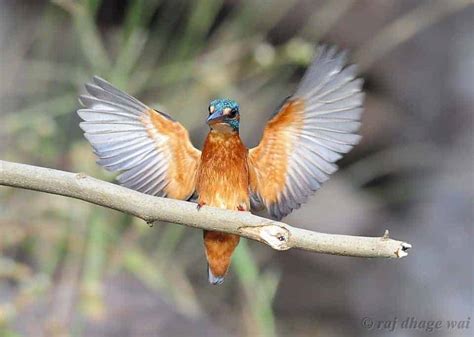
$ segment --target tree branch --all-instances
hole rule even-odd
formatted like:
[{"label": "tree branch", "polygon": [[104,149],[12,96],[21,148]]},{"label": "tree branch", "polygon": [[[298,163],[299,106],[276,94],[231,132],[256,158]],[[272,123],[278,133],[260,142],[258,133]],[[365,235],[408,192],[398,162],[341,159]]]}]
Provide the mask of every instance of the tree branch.
[{"label": "tree branch", "polygon": [[329,254],[362,257],[373,257],[400,258],[406,256],[411,245],[407,243],[390,239],[387,230],[383,237],[364,237],[321,233],[293,227],[284,223],[256,216],[248,212],[241,212],[226,210],[205,206],[198,211],[195,204],[190,202],[161,198],[143,194],[120,186],[89,177],[81,173],[77,174],[51,169],[4,161],[0,161],[0,185],[34,190],[78,199],[136,216],[151,224],[158,221],[165,221],[202,229],[230,233],[265,243],[277,250],[286,250],[292,248],[299,248],[315,252]]}]

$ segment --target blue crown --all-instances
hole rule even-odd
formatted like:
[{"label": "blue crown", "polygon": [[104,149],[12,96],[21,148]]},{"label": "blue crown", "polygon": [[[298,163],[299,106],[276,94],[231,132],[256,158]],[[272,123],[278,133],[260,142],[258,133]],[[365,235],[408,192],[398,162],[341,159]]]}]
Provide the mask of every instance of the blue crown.
[{"label": "blue crown", "polygon": [[234,110],[234,109],[238,111],[239,109],[239,105],[236,101],[229,99],[225,98],[223,99],[217,99],[213,100],[210,102],[210,106],[214,106],[214,109],[217,111],[222,111],[227,108]]}]

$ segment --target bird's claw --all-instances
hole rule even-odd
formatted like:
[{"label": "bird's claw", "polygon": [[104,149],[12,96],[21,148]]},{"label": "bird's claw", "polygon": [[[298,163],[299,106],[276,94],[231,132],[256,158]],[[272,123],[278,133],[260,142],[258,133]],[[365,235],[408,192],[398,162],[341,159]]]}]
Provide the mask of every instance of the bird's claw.
[{"label": "bird's claw", "polygon": [[199,210],[200,212],[200,209],[206,204],[204,203],[198,203],[196,208],[198,212]]}]

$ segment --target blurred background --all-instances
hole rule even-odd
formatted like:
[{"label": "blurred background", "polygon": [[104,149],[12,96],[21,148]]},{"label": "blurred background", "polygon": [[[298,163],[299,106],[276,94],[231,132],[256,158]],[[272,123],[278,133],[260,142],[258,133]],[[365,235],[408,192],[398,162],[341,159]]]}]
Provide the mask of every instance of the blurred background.
[{"label": "blurred background", "polygon": [[473,312],[473,225],[474,179],[473,173],[474,55],[474,7],[471,0],[312,1],[308,0],[251,1],[239,0],[175,1],[143,0],[26,1],[0,0],[0,159],[78,172],[113,182],[114,176],[100,169],[78,126],[77,96],[95,73],[154,107],[169,113],[189,129],[195,146],[201,147],[207,130],[204,120],[209,100],[223,95],[240,101],[242,113],[241,136],[249,147],[257,144],[266,121],[282,100],[291,93],[321,42],[351,49],[351,61],[358,64],[367,94],[362,129],[363,141],[339,163],[341,169],[307,204],[283,220],[295,226],[323,232],[379,236],[388,228],[394,238],[410,242],[414,247],[409,256],[400,260],[365,259],[321,255],[295,250],[279,253],[255,242],[242,241],[233,259],[230,273],[222,287],[210,286],[207,282],[201,232],[166,223],[152,228],[132,217],[75,200],[28,191],[0,187],[0,337],[35,336],[108,336],[112,337],[217,336],[473,336],[474,317],[468,329],[403,329],[399,326],[393,331],[363,325],[363,319],[401,322],[410,316],[419,321],[469,320]]}]

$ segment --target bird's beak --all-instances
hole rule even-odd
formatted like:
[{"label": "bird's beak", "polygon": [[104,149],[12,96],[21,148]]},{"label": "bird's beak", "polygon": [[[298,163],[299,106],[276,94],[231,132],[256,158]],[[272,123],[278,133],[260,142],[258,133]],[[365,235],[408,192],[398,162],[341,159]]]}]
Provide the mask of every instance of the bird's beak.
[{"label": "bird's beak", "polygon": [[222,111],[216,111],[210,115],[207,120],[207,124],[211,125],[212,124],[218,123],[224,120],[225,116],[223,115]]}]

